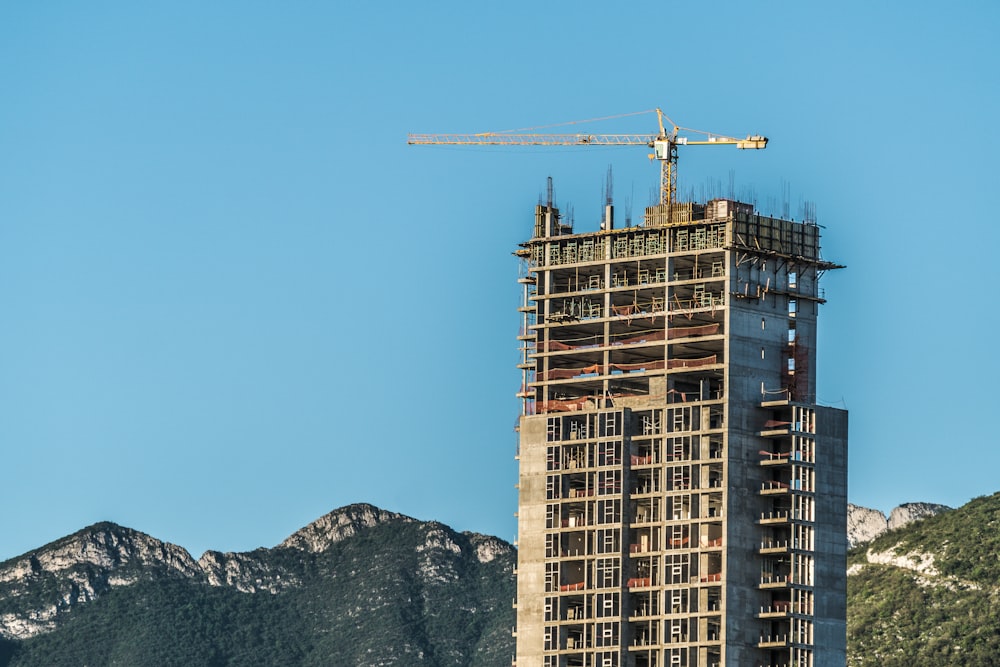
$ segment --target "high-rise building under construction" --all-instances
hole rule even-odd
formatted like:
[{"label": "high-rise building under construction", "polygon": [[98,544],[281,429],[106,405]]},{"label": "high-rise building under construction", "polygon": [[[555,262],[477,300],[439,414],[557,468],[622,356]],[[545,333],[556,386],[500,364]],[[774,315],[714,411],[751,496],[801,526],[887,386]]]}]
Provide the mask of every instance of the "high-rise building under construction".
[{"label": "high-rise building under construction", "polygon": [[821,258],[818,225],[759,215],[751,205],[721,198],[704,204],[674,203],[650,207],[641,226],[614,229],[610,205],[600,232],[574,233],[549,198],[536,208],[534,234],[516,253],[522,260],[522,415],[519,421],[519,509],[515,663],[520,667],[708,667],[716,665],[822,667],[845,664],[847,412],[816,404],[816,336],[820,275],[839,266]]}]

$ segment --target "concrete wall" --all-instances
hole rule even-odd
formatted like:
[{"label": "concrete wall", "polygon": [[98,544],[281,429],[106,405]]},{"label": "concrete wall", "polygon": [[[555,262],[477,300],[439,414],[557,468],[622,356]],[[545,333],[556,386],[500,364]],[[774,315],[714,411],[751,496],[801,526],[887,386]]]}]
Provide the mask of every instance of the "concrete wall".
[{"label": "concrete wall", "polygon": [[843,667],[846,663],[847,511],[848,417],[847,411],[819,406],[816,410],[817,437],[816,442],[816,534],[815,605],[816,623],[814,631],[816,667]]},{"label": "concrete wall", "polygon": [[757,523],[764,504],[759,492],[765,474],[760,465],[761,440],[759,434],[768,416],[759,406],[764,399],[776,400],[784,397],[777,394],[765,396],[760,389],[774,390],[782,388],[787,346],[787,303],[785,297],[771,295],[761,299],[738,300],[731,304],[729,312],[727,350],[728,367],[727,464],[728,496],[727,500],[726,587],[724,602],[726,643],[724,665],[756,665],[760,654],[756,647],[762,626],[755,616],[764,596],[759,589],[761,564],[757,552],[761,538],[761,528]]},{"label": "concrete wall", "polygon": [[544,540],[539,537],[545,533],[546,496],[546,415],[522,417],[520,423],[518,544],[516,661],[518,665],[530,666],[542,664],[545,585],[544,559],[545,555]]}]

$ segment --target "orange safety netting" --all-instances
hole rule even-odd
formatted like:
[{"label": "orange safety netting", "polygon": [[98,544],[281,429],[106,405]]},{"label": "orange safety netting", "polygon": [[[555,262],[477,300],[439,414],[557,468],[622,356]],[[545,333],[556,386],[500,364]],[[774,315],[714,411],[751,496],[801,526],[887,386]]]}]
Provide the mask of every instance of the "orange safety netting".
[{"label": "orange safety netting", "polygon": [[551,412],[574,411],[582,410],[589,399],[585,397],[581,398],[568,400],[557,400],[541,401],[541,407],[536,408],[539,414]]},{"label": "orange safety netting", "polygon": [[672,369],[681,368],[689,368],[698,367],[715,364],[717,363],[717,355],[710,355],[710,356],[697,359],[672,359],[668,361],[668,368]]},{"label": "orange safety netting", "polygon": [[665,366],[665,362],[661,360],[662,361],[655,361],[631,364],[609,364],[609,369],[613,370],[630,371],[663,369]]},{"label": "orange safety netting", "polygon": [[665,336],[665,332],[661,329],[656,331],[652,331],[639,335],[613,342],[612,345],[625,345],[664,340]]},{"label": "orange safety netting", "polygon": [[[720,325],[715,324],[687,327],[674,327],[650,331],[612,342],[613,346],[627,345],[659,341],[666,339],[673,339],[699,336],[716,335],[719,331]],[[576,345],[554,340],[541,344],[543,351],[566,351],[600,346],[600,342],[596,340],[593,342]],[[626,309],[634,308],[631,306],[614,306],[613,310],[620,310],[624,313]]]},{"label": "orange safety netting", "polygon": [[[667,403],[676,403],[679,396],[679,402],[686,402],[688,392],[682,392],[672,389],[665,394],[608,394],[601,397],[591,396],[565,400],[536,401],[529,406],[530,414],[542,414],[554,412],[574,411],[583,410],[588,402],[596,405],[597,401],[603,400],[606,408],[614,405],[614,401],[621,399],[641,398],[646,399],[665,399]],[[697,397],[697,392],[693,392],[693,396]]]},{"label": "orange safety netting", "polygon": [[[640,363],[626,364],[619,363],[615,364],[609,364],[605,367],[601,365],[593,365],[575,368],[553,369],[545,373],[541,373],[540,377],[544,380],[568,379],[593,374],[602,374],[617,371],[627,372],[657,370],[666,368],[666,362],[661,360]],[[712,362],[705,362],[701,364],[714,362],[714,357]]]},{"label": "orange safety netting", "polygon": [[627,316],[635,314],[640,312],[638,305],[632,304],[628,304],[630,305],[616,306],[612,305],[612,312],[616,315],[623,316]]},{"label": "orange safety netting", "polygon": [[546,380],[567,379],[581,375],[596,374],[600,372],[601,366],[596,364],[594,365],[576,368],[554,369],[542,374]]},{"label": "orange safety netting", "polygon": [[668,338],[673,339],[694,336],[713,335],[718,333],[720,326],[717,322],[716,324],[688,327],[672,327],[668,329]]}]

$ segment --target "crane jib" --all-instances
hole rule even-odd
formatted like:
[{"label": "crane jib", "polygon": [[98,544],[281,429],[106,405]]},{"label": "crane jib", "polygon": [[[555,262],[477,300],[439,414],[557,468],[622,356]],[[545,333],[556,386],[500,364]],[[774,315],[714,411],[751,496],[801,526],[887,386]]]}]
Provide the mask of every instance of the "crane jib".
[{"label": "crane jib", "polygon": [[408,134],[408,144],[415,145],[551,145],[557,146],[588,145],[637,145],[650,146],[658,138],[654,135],[642,134],[521,134],[482,133],[480,134]]},{"label": "crane jib", "polygon": [[[521,131],[462,134],[408,134],[407,144],[415,145],[515,146],[632,146],[639,145],[653,148],[653,154],[648,156],[659,161],[661,174],[660,183],[661,204],[670,209],[676,198],[677,159],[678,147],[684,145],[728,145],[743,149],[764,149],[769,139],[760,135],[749,135],[742,139],[677,126],[671,122],[669,128],[662,121],[669,120],[660,109],[656,109],[660,131],[656,134],[641,134],[621,133],[617,134],[561,133],[525,133]],[[681,132],[701,136],[705,139],[692,140],[687,136],[681,136]]]}]

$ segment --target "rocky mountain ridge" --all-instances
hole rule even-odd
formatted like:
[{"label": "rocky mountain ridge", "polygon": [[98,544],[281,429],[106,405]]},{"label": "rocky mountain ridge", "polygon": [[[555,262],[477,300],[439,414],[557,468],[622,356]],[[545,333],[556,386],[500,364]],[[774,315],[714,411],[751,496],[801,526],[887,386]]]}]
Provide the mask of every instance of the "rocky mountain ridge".
[{"label": "rocky mountain ridge", "polygon": [[[515,548],[498,538],[454,531],[439,522],[424,522],[367,505],[353,505],[335,510],[299,530],[274,547],[240,553],[206,552],[197,560],[180,547],[112,523],[97,524],[0,564],[0,667],[50,667],[86,664],[212,667],[223,664],[283,667],[336,664],[494,667],[510,663]],[[975,617],[987,618],[996,587],[1000,497],[977,500],[958,511],[927,503],[906,503],[888,514],[854,505],[848,510],[852,545],[867,543],[867,548],[852,551],[849,572],[850,665],[901,664],[903,656],[941,657],[939,646],[918,640],[931,628],[943,628],[950,646],[966,633],[982,633],[967,649],[993,654],[992,624],[977,632],[956,609],[975,608]],[[907,604],[905,631],[915,637],[911,643],[883,641]]]},{"label": "rocky mountain ridge", "polygon": [[934,503],[915,502],[901,504],[892,510],[888,517],[881,511],[848,503],[848,544],[850,548],[872,541],[888,531],[901,528],[917,520],[952,510],[949,506]]},{"label": "rocky mountain ridge", "polygon": [[[108,522],[99,523],[0,564],[0,638],[11,640],[27,639],[56,629],[59,620],[74,609],[99,598],[115,588],[129,586],[141,581],[174,579],[233,589],[242,593],[277,593],[301,585],[301,577],[294,567],[284,567],[274,561],[275,552],[288,551],[317,554],[368,529],[387,523],[413,524],[415,519],[365,504],[355,504],[332,511],[292,534],[276,547],[240,553],[207,550],[197,561],[182,547],[164,542],[142,532]],[[488,563],[500,557],[512,557],[513,547],[499,539],[471,533],[463,533],[474,558],[481,563]],[[430,522],[428,526],[426,544],[417,548],[434,553],[443,548],[457,557],[463,554],[451,531],[441,524]]]},{"label": "rocky mountain ridge", "polygon": [[[196,560],[183,548],[157,539],[142,532],[107,522],[98,523],[0,565],[0,598],[6,602],[0,607],[0,638],[23,639],[55,630],[58,617],[118,587],[156,578],[176,578],[248,593],[277,593],[302,584],[294,571],[274,566],[270,557],[273,551],[285,549],[315,554],[373,527],[388,522],[413,523],[415,519],[366,504],[356,504],[334,510],[290,535],[276,547],[239,553],[209,550]],[[883,534],[925,517],[952,509],[933,503],[905,503],[893,509],[888,517],[879,510],[848,504],[848,538],[851,548],[871,541]],[[470,534],[477,560],[486,564],[501,555],[511,556],[514,547],[496,538]],[[428,537],[437,548],[455,551],[458,547],[447,538],[444,525],[429,531]],[[42,588],[50,593],[43,604],[17,604],[17,600],[34,600]],[[446,576],[433,573],[433,565],[423,568],[431,576]]]}]

